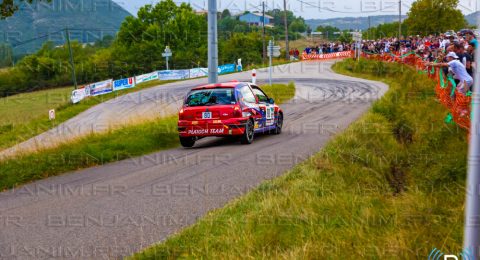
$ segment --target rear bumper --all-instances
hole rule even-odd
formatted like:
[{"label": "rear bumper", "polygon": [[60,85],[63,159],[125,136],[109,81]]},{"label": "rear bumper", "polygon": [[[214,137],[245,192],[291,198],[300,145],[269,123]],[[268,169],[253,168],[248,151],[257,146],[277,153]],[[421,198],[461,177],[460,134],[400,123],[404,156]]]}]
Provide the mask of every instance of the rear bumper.
[{"label": "rear bumper", "polygon": [[198,121],[193,121],[179,120],[178,125],[178,132],[181,137],[190,137],[223,136],[231,136],[240,135],[244,134],[246,124],[248,119],[239,119],[218,120]]}]

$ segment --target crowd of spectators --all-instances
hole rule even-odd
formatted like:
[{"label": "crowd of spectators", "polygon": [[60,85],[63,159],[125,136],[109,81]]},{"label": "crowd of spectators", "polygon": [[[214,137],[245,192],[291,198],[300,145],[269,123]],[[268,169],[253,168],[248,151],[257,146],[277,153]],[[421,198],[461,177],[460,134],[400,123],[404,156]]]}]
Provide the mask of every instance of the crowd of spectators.
[{"label": "crowd of spectators", "polygon": [[474,53],[478,46],[478,41],[473,31],[469,30],[463,30],[457,33],[451,32],[435,36],[432,35],[423,37],[419,36],[413,36],[405,38],[386,38],[373,41],[364,40],[361,45],[363,53],[373,53],[377,54],[392,53],[396,55],[403,55],[411,53],[415,53],[424,59],[428,66],[443,67],[445,74],[450,74],[456,82],[457,88],[461,93],[465,93],[473,87],[473,78],[475,67]]},{"label": "crowd of spectators", "polygon": [[[473,87],[473,77],[476,66],[475,65],[474,54],[479,44],[475,33],[471,30],[463,30],[457,33],[451,31],[437,36],[431,35],[422,37],[418,35],[417,36],[384,38],[376,40],[362,40],[360,47],[363,53],[370,54],[389,54],[399,56],[410,54],[415,54],[423,58],[427,66],[443,67],[446,75],[448,74],[453,77],[457,85],[457,89],[462,93],[465,93]],[[355,44],[346,44],[345,43],[328,43],[313,47],[307,47],[304,51],[305,54],[321,54],[345,51],[355,49]]]},{"label": "crowd of spectators", "polygon": [[350,44],[343,43],[339,42],[330,42],[332,43],[327,43],[321,44],[314,46],[310,46],[306,48],[305,47],[304,53],[307,54],[324,54],[340,52],[344,51],[348,51],[352,49],[352,45]]},{"label": "crowd of spectators", "polygon": [[[456,33],[452,31],[439,35],[400,37],[384,38],[376,40],[362,40],[360,47],[365,54],[389,54],[399,56],[410,54],[415,54],[423,58],[427,66],[443,67],[445,75],[451,75],[457,84],[457,88],[461,93],[465,93],[471,89],[473,85],[473,77],[476,66],[474,56],[475,52],[478,48],[479,43],[475,34],[472,30],[463,30]],[[353,50],[355,49],[355,44],[350,44],[338,42],[330,42],[308,47],[304,49],[303,54],[325,54]],[[298,49],[291,49],[290,54],[296,58],[300,57]]]}]

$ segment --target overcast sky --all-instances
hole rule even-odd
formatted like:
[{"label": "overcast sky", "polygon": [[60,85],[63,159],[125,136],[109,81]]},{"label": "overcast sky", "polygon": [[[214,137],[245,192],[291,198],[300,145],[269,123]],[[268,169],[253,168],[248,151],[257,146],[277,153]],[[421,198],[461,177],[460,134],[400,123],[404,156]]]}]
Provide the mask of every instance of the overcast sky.
[{"label": "overcast sky", "polygon": [[[308,19],[312,18],[321,19],[339,17],[351,17],[375,15],[387,15],[398,14],[398,0],[289,0],[287,8],[293,11],[297,16],[301,16]],[[229,9],[233,13],[238,13],[246,10],[251,11],[261,11],[262,0],[217,0],[218,10]],[[113,0],[135,15],[141,6],[158,2],[158,0]],[[466,15],[476,11],[480,8],[479,0],[460,0],[459,7]],[[178,3],[184,2],[190,3],[196,10],[207,9],[208,5],[208,0],[173,0]],[[283,10],[283,0],[265,0],[268,9],[278,8]],[[414,0],[402,0],[402,14],[406,14]]]}]

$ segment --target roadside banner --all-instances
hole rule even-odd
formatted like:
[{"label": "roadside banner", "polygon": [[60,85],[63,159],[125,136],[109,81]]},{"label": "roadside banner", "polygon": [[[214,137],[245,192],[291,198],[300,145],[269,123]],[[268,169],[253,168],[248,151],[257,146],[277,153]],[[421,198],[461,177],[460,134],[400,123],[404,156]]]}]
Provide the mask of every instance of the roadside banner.
[{"label": "roadside banner", "polygon": [[309,54],[303,53],[302,56],[302,60],[320,60],[329,59],[344,58],[353,57],[353,52],[351,51],[344,51],[342,52],[331,53],[325,54]]},{"label": "roadside banner", "polygon": [[137,84],[150,81],[159,79],[159,75],[157,71],[155,72],[154,72],[137,76],[135,78],[135,83]]},{"label": "roadside banner", "polygon": [[75,104],[79,102],[85,98],[86,96],[85,92],[85,88],[81,88],[79,89],[73,90],[71,96],[71,100],[73,104]]},{"label": "roadside banner", "polygon": [[208,76],[208,68],[193,68],[195,69],[190,69],[190,78],[196,78],[201,77]]},{"label": "roadside banner", "polygon": [[115,80],[113,83],[113,91],[117,91],[119,90],[131,88],[135,87],[135,78],[133,77],[129,77],[131,78],[126,78],[118,80]]},{"label": "roadside banner", "polygon": [[113,81],[114,80],[111,79],[91,84],[85,87],[85,93],[89,93],[92,96],[96,96],[105,94],[109,93],[113,91]]},{"label": "roadside banner", "polygon": [[161,71],[158,71],[158,76],[160,80],[177,80],[186,79],[190,78],[190,70],[165,70]]},{"label": "roadside banner", "polygon": [[224,64],[226,65],[222,65],[218,67],[218,74],[222,74],[231,73],[235,72],[235,69],[236,65],[234,64]]}]

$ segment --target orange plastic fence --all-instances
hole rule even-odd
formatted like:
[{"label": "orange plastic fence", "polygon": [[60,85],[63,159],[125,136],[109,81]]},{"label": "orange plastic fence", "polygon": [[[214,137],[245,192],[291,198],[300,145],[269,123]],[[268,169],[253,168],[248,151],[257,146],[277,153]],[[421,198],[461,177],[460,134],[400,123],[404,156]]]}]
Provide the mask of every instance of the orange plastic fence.
[{"label": "orange plastic fence", "polygon": [[443,104],[450,112],[455,123],[461,127],[470,130],[471,100],[471,96],[460,93],[456,88],[452,95],[452,88],[454,87],[448,78],[440,72],[441,68],[434,68],[425,66],[425,63],[421,57],[413,53],[402,55],[397,53],[393,54],[371,54],[363,53],[362,56],[369,59],[387,62],[394,62],[406,64],[416,68],[417,70],[426,72],[431,79],[435,80],[437,84],[435,89],[436,95],[441,104]]}]

